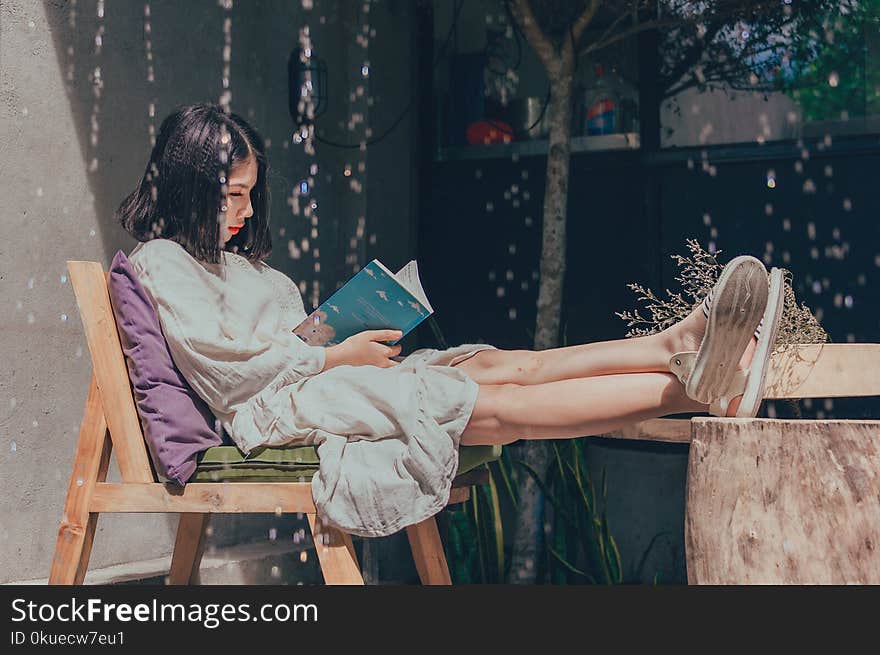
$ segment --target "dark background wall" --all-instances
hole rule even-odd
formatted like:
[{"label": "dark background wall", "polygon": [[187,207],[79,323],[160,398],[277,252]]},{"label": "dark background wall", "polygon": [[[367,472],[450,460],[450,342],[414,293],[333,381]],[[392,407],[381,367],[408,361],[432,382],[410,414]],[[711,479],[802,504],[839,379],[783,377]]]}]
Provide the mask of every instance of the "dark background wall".
[{"label": "dark background wall", "polygon": [[[871,293],[880,280],[880,202],[871,185],[880,167],[880,148],[875,136],[824,144],[824,140],[806,143],[808,159],[793,142],[768,146],[717,147],[648,154],[637,152],[572,154],[568,213],[567,268],[562,312],[567,344],[624,338],[628,327],[613,313],[638,308],[635,294],[625,286],[636,281],[662,295],[667,288],[677,292],[679,270],[670,254],[686,255],[685,238],[696,238],[705,249],[711,241],[720,249],[721,263],[740,253],[751,253],[771,265],[791,269],[796,297],[810,307],[835,342],[877,342],[880,338],[880,313]],[[431,203],[422,211],[420,254],[425,283],[448,343],[487,342],[506,348],[531,348],[537,297],[536,275],[540,255],[544,156],[510,156],[437,162],[432,169]],[[649,582],[657,571],[665,582],[685,582],[683,532],[687,446],[594,439],[588,449],[595,481],[607,469],[609,521],[627,570],[632,570],[655,535],[663,533],[645,565],[644,579]],[[880,416],[878,399],[811,399],[797,403],[802,417],[873,418]],[[765,410],[776,416],[792,415],[787,403],[767,403]],[[703,152],[716,170],[714,177],[701,170]],[[773,172],[776,188],[767,187],[768,170]],[[815,191],[804,192],[806,180],[813,180]],[[423,338],[429,344],[433,335],[423,329]]]}]

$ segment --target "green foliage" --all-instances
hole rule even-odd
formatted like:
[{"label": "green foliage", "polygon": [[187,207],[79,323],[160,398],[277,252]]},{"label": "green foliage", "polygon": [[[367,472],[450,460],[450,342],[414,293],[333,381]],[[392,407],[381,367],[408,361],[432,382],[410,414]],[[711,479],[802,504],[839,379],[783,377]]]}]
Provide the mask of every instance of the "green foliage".
[{"label": "green foliage", "polygon": [[[455,584],[504,583],[509,567],[509,556],[504,546],[505,527],[502,510],[502,498],[516,509],[514,468],[533,477],[551,508],[544,566],[539,568],[538,583],[561,584],[617,584],[625,581],[617,545],[608,528],[605,506],[607,492],[604,471],[598,495],[588,474],[585,450],[586,438],[551,441],[554,457],[553,464],[543,478],[521,461],[512,461],[506,449],[499,461],[488,464],[491,484],[474,488],[470,501],[461,509],[448,508],[444,514],[447,527],[446,553],[452,579]],[[641,574],[647,552],[641,562],[637,576]]]},{"label": "green foliage", "polygon": [[535,471],[521,464],[539,487],[553,510],[547,545],[547,581],[556,584],[617,584],[623,582],[623,576],[620,555],[615,541],[609,532],[605,508],[607,491],[604,468],[601,483],[601,499],[597,495],[589,477],[585,453],[586,438],[551,441],[554,458],[546,476],[542,479]]},{"label": "green foliage", "polygon": [[[801,106],[806,120],[831,120],[880,113],[880,15],[880,0],[859,0],[846,3],[847,11],[836,11],[827,15],[825,31],[813,30],[800,38],[792,40],[789,69],[779,71],[780,86]],[[874,52],[869,52],[873,44]]]}]

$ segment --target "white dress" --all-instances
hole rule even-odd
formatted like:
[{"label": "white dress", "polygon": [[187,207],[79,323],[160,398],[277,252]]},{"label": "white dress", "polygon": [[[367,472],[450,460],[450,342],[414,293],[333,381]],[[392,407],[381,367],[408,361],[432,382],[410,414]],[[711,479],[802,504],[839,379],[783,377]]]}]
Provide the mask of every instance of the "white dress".
[{"label": "white dress", "polygon": [[220,265],[195,260],[181,245],[163,238],[137,244],[129,256],[138,278],[153,301],[174,362],[196,393],[204,399],[226,432],[245,454],[258,446],[315,445],[321,462],[311,482],[312,496],[323,521],[354,535],[385,536],[432,516],[446,505],[457,468],[459,440],[476,402],[478,385],[462,370],[452,366],[481,350],[495,348],[487,344],[467,344],[445,350],[423,349],[415,351],[392,368],[341,365],[324,372],[325,348],[307,345],[291,332],[307,316],[299,289],[289,277],[263,262],[253,263],[239,255],[224,251]]}]

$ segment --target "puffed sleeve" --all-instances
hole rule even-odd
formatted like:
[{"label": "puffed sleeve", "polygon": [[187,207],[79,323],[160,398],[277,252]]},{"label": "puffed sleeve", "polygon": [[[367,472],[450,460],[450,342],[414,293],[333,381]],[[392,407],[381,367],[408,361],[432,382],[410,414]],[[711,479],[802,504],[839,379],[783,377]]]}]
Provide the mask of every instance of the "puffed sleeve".
[{"label": "puffed sleeve", "polygon": [[238,275],[223,274],[220,266],[210,268],[193,258],[177,243],[154,246],[133,263],[140,280],[153,301],[173,360],[194,390],[214,410],[226,412],[247,401],[273,383],[287,383],[321,372],[325,364],[325,348],[307,345],[291,332],[283,330],[279,306],[272,287],[238,270]]}]

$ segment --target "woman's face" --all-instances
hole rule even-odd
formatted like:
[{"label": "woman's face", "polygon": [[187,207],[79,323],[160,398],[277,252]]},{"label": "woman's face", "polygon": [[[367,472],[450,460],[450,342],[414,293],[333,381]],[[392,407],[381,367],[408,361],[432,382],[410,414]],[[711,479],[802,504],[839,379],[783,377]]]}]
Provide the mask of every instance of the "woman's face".
[{"label": "woman's face", "polygon": [[250,218],[254,213],[250,197],[250,193],[256,183],[258,175],[258,166],[254,157],[249,157],[247,160],[234,166],[231,170],[228,187],[227,202],[227,208],[224,214],[225,219],[221,235],[224,245],[244,226],[246,219]]}]

